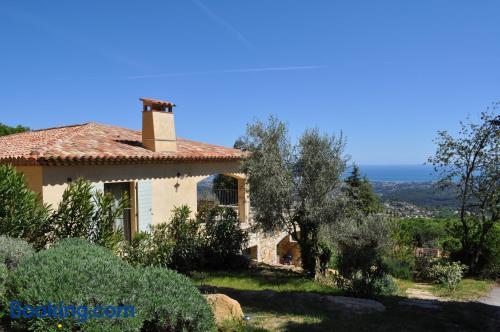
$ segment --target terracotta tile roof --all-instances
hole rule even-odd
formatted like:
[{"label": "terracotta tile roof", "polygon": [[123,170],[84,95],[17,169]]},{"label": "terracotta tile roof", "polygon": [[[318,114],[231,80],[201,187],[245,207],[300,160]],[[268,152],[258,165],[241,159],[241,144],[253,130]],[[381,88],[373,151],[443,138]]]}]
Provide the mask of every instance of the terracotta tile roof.
[{"label": "terracotta tile roof", "polygon": [[177,143],[178,148],[176,152],[153,152],[143,147],[141,142],[142,138],[142,132],[114,126],[91,123],[39,130],[0,137],[0,163],[12,163],[18,165],[90,164],[117,163],[149,163],[183,161],[200,161],[239,160],[245,155],[241,150],[214,145],[178,138]]}]

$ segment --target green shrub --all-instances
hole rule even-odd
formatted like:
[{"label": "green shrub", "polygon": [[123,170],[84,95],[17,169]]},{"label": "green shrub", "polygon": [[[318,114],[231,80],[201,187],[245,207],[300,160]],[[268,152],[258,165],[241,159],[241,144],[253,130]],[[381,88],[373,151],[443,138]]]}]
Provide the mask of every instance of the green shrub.
[{"label": "green shrub", "polygon": [[168,269],[150,267],[144,269],[142,273],[143,290],[140,295],[138,309],[145,320],[144,327],[144,331],[176,331],[197,332],[214,331],[215,329],[213,313],[206,301],[190,280],[186,277]]},{"label": "green shrub", "polygon": [[37,248],[41,248],[45,246],[49,223],[48,220],[50,212],[47,206],[43,204],[39,196],[30,189],[27,185],[23,174],[16,172],[15,168],[9,165],[0,165],[0,234],[16,238],[22,238],[33,244]]},{"label": "green shrub", "polygon": [[500,281],[500,224],[494,226],[490,233],[487,237],[486,242],[486,248],[484,255],[484,260],[483,260],[481,276],[485,278],[488,278]]},{"label": "green shrub", "polygon": [[68,238],[79,238],[86,239],[91,242],[108,248],[112,248],[123,238],[122,231],[114,229],[116,219],[122,215],[127,203],[126,196],[116,205],[114,198],[111,194],[106,194],[99,191],[94,193],[92,185],[89,181],[82,179],[77,179],[70,184],[65,190],[61,201],[56,212],[52,215],[51,219],[52,241],[56,242],[61,239]]},{"label": "green shrub", "polygon": [[331,262],[333,254],[333,250],[330,245],[325,242],[320,242],[319,247],[320,252],[319,255],[319,268],[321,273],[325,274]]},{"label": "green shrub", "polygon": [[188,206],[181,206],[173,210],[173,215],[169,222],[151,226],[150,232],[141,232],[135,235],[130,243],[123,242],[121,246],[117,251],[119,256],[134,266],[147,266],[168,267],[180,272],[187,272],[206,267],[210,268],[227,267],[234,269],[248,267],[249,261],[240,254],[247,242],[248,233],[240,228],[240,222],[234,209],[217,207],[210,209],[202,210],[196,219],[190,218],[191,212]]},{"label": "green shrub", "polygon": [[458,262],[450,262],[446,263],[439,263],[430,268],[429,274],[432,279],[436,283],[446,286],[450,291],[455,291],[458,285],[462,279],[465,271],[467,270],[467,266],[462,264]]},{"label": "green shrub", "polygon": [[5,310],[2,308],[5,308],[7,303],[6,292],[6,284],[8,276],[8,267],[0,262],[0,321],[5,315]]},{"label": "green shrub", "polygon": [[[132,267],[118,258],[110,251],[105,248],[92,244],[80,239],[66,239],[57,244],[52,248],[44,250],[23,259],[11,274],[7,284],[9,299],[15,299],[23,304],[36,305],[47,305],[48,301],[56,304],[63,300],[65,305],[86,305],[90,308],[99,305],[106,306],[137,305],[136,300],[141,291],[141,285],[138,274]],[[138,331],[143,323],[139,315],[133,318],[111,319],[89,319],[80,323],[77,318],[61,320],[63,331],[71,331],[79,329],[83,331]],[[52,331],[59,321],[51,318],[39,319],[20,318],[12,321],[17,327],[26,328],[35,331]]]},{"label": "green shrub", "polygon": [[152,258],[151,250],[152,252],[151,243],[151,234],[147,232],[139,232],[135,233],[130,242],[128,241],[122,241],[116,249],[116,254],[131,265],[136,267],[143,266],[147,266],[151,265],[151,256]]},{"label": "green shrub", "polygon": [[[196,254],[195,250],[190,248],[196,248],[196,241],[193,245],[193,247],[185,246],[188,241],[188,239],[179,242],[179,244],[176,243],[173,236],[171,236],[170,231],[172,231],[172,227],[170,227],[166,224],[159,224],[151,227],[149,246],[149,254],[147,257],[147,265],[165,267],[172,266],[173,262],[174,249],[177,248],[176,255],[176,259],[179,260],[179,252],[183,250],[180,247],[188,248],[188,252],[190,251]],[[179,238],[179,234],[177,234],[177,239]]]},{"label": "green shrub", "polygon": [[[173,212],[174,213],[169,223],[163,226],[157,226],[158,237],[168,237],[169,240],[173,245],[171,253],[171,261],[168,266],[175,270],[183,272],[194,270],[200,266],[201,241],[200,238],[200,224],[198,220],[190,217],[191,213],[189,207],[184,205],[180,207],[175,208]],[[163,251],[159,253],[164,253]]]},{"label": "green shrub", "polygon": [[245,247],[248,241],[248,233],[240,228],[241,223],[235,210],[231,208],[216,207],[204,213],[199,217],[200,221],[204,223],[204,230],[202,240],[202,244],[207,266],[211,268],[217,268],[230,265],[230,263],[235,261]]},{"label": "green shrub", "polygon": [[161,224],[151,226],[150,232],[139,232],[135,234],[130,242],[122,242],[122,248],[118,251],[118,255],[133,266],[148,266],[169,267],[172,262],[172,257],[175,244],[172,240],[169,232],[169,228],[168,224],[163,223]]},{"label": "green shrub", "polygon": [[378,294],[385,295],[390,295],[395,293],[398,291],[398,287],[394,279],[391,275],[386,274],[382,277],[376,279],[374,283],[374,289],[378,290]]},{"label": "green shrub", "polygon": [[440,263],[441,260],[438,258],[430,256],[419,256],[421,257],[416,257],[415,261],[414,278],[415,280],[420,281],[432,281],[432,277],[430,274],[431,268]]},{"label": "green shrub", "polygon": [[2,235],[0,235],[0,264],[5,264],[6,268],[12,269],[16,267],[23,256],[28,256],[33,254],[34,250],[32,246],[22,239],[12,238]]},{"label": "green shrub", "polygon": [[384,258],[384,263],[386,267],[389,274],[397,278],[408,280],[412,280],[414,273],[415,259],[409,259],[399,258],[391,255]]},{"label": "green shrub", "polygon": [[343,221],[338,226],[336,236],[339,246],[339,252],[337,256],[337,266],[339,274],[335,276],[337,286],[350,295],[365,297],[369,297],[383,292],[381,280],[386,279],[386,267],[383,261],[383,257],[387,252],[389,245],[389,237],[388,226],[385,219],[381,216],[375,215],[365,217],[359,217],[355,219]]}]

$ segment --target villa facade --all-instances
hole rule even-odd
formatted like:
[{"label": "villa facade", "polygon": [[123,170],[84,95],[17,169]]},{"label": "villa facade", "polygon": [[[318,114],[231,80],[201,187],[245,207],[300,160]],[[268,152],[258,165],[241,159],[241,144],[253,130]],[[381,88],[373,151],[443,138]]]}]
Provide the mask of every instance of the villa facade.
[{"label": "villa facade", "polygon": [[[222,174],[236,178],[238,183],[236,208],[243,228],[250,227],[252,223],[250,204],[245,176],[240,170],[240,164],[246,153],[240,150],[178,138],[175,129],[173,103],[151,99],[142,99],[142,132],[109,125],[89,123],[32,131],[0,137],[0,163],[14,165],[16,169],[24,174],[30,188],[41,196],[44,202],[55,207],[60,203],[63,192],[72,181],[80,177],[89,180],[95,189],[111,193],[119,200],[124,194],[130,199],[129,206],[117,222],[124,231],[125,238],[131,239],[137,231],[147,231],[150,225],[168,222],[175,207],[182,205],[189,206],[194,215],[198,208],[198,183],[211,175]],[[297,264],[301,256],[297,252],[297,245],[286,233],[278,232],[274,234],[251,233],[249,247],[246,252],[252,259],[271,264],[281,263],[283,256],[293,254],[293,263]]]}]

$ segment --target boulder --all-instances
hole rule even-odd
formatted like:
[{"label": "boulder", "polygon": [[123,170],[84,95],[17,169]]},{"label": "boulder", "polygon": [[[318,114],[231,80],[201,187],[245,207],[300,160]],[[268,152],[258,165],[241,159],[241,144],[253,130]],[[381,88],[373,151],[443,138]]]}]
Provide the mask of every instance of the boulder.
[{"label": "boulder", "polygon": [[242,320],[244,315],[239,302],[235,300],[224,294],[205,294],[204,296],[208,303],[212,308],[216,320],[216,324],[219,325],[224,321],[229,320]]}]

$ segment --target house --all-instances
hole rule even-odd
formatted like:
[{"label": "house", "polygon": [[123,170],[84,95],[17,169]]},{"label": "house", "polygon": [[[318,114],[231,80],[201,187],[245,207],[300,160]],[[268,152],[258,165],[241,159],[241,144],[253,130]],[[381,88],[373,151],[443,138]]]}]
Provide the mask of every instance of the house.
[{"label": "house", "polygon": [[[8,163],[24,174],[31,189],[40,195],[44,202],[57,207],[68,184],[75,179],[84,178],[93,183],[94,189],[112,193],[117,200],[126,194],[130,202],[121,219],[116,221],[124,231],[126,239],[130,239],[137,231],[146,231],[151,225],[169,221],[174,206],[188,205],[195,214],[197,210],[198,194],[197,186],[200,181],[214,174],[224,174],[237,179],[237,211],[243,227],[249,227],[251,223],[249,196],[244,174],[240,172],[240,163],[246,154],[240,150],[178,138],[176,134],[173,109],[175,105],[171,102],[143,98],[142,103],[142,132],[109,125],[90,123],[38,130],[0,137],[0,163]],[[252,233],[248,253],[252,258],[269,263],[279,263],[278,251],[291,252],[294,243],[286,233],[278,232],[274,234]]]}]

